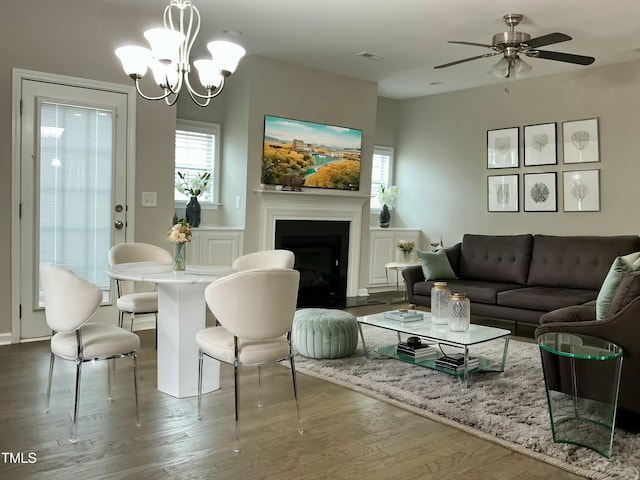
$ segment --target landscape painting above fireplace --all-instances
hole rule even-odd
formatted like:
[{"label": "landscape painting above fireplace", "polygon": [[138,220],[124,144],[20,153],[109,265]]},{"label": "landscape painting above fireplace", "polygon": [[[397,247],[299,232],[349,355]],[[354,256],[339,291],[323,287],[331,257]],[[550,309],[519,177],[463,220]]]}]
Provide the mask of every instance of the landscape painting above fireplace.
[{"label": "landscape painting above fireplace", "polygon": [[345,190],[359,190],[362,131],[345,127],[329,125],[265,115],[261,183],[267,185],[283,185],[285,189],[298,190],[303,186],[308,187]]}]

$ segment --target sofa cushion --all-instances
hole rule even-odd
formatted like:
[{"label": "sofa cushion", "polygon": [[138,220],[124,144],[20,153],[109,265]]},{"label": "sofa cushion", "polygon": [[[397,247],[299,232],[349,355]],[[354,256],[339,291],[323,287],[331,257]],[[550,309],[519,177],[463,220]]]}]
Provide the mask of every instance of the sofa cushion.
[{"label": "sofa cushion", "polygon": [[626,236],[599,237],[593,236],[557,236],[535,235],[527,285],[590,290],[599,290],[604,279],[614,259],[618,256],[622,256],[640,250],[640,237],[632,235]]},{"label": "sofa cushion", "polygon": [[[465,293],[471,302],[491,304],[496,304],[498,293],[504,291],[522,287],[516,284],[492,282],[486,282],[474,280],[456,279],[452,280],[447,280],[447,286],[451,292],[458,292]],[[434,283],[433,281],[418,282],[414,286],[413,293],[419,295],[424,295],[429,296]]]},{"label": "sofa cushion", "polygon": [[623,278],[640,267],[640,262],[636,266],[635,262],[640,258],[640,253],[636,253],[621,257],[616,257],[611,266],[607,274],[598,294],[596,306],[596,320],[603,320],[608,314],[612,299]]},{"label": "sofa cushion", "polygon": [[417,255],[421,264],[424,276],[426,280],[444,280],[457,278],[449,262],[447,255],[443,249],[436,252],[429,252],[417,250]]},{"label": "sofa cushion", "polygon": [[511,307],[515,307],[541,311],[549,311],[568,306],[575,305],[580,305],[595,299],[598,293],[597,290],[590,290],[566,288],[540,287],[527,287],[498,293],[497,298],[498,305]]},{"label": "sofa cushion", "polygon": [[508,236],[496,236],[465,234],[463,239],[459,264],[459,277],[465,279],[504,283],[521,284],[525,285],[528,277],[531,258],[533,236],[529,234]]}]

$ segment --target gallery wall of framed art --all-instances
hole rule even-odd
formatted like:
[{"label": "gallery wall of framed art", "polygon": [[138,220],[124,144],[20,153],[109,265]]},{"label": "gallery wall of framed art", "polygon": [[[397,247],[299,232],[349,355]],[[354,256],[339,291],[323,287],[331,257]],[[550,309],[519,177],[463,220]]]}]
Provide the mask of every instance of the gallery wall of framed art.
[{"label": "gallery wall of framed art", "polygon": [[[600,162],[599,131],[599,118],[544,123],[496,129],[487,131],[487,212],[519,212],[521,203],[525,212],[559,212],[561,207],[563,212],[600,212],[601,191],[600,184],[600,170],[592,164]],[[520,166],[521,152],[523,160]],[[501,169],[498,176],[496,169]]]}]

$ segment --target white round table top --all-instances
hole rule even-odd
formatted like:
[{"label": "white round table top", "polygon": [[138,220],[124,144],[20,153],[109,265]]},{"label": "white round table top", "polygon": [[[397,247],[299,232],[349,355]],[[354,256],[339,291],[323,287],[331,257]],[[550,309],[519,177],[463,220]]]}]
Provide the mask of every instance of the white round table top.
[{"label": "white round table top", "polygon": [[134,262],[128,263],[118,264],[108,268],[107,272],[110,277],[121,280],[155,283],[182,283],[186,284],[201,283],[208,283],[238,271],[234,268],[226,266],[195,265],[191,266],[187,265],[186,270],[182,271],[175,271],[172,264],[149,262]]},{"label": "white round table top", "polygon": [[385,268],[388,269],[397,270],[401,270],[406,267],[417,265],[420,263],[416,262],[390,262],[385,264]]}]

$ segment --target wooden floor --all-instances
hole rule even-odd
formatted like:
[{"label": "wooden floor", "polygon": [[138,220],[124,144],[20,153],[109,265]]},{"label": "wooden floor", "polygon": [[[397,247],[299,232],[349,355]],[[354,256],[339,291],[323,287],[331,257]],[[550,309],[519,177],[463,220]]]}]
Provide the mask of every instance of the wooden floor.
[{"label": "wooden floor", "polygon": [[[55,370],[50,414],[44,414],[44,395],[48,370],[49,342],[28,343],[0,347],[0,453],[0,479],[181,479],[404,479],[574,479],[581,478],[472,436],[347,389],[303,375],[297,377],[306,433],[298,434],[289,370],[279,366],[264,368],[264,408],[257,409],[257,377],[255,368],[248,368],[241,371],[241,424],[242,453],[233,454],[233,369],[223,365],[221,375],[221,389],[203,397],[203,420],[196,420],[196,398],[176,399],[155,390],[156,367],[153,331],[143,331],[139,365],[139,377],[142,426],[136,428],[130,360],[118,360],[112,402],[106,402],[106,363],[86,364],[83,377],[78,444],[69,444],[73,397],[74,366],[71,362],[58,361]],[[357,315],[389,309],[388,304],[349,308]],[[531,337],[531,332],[521,331],[522,335]]]}]

